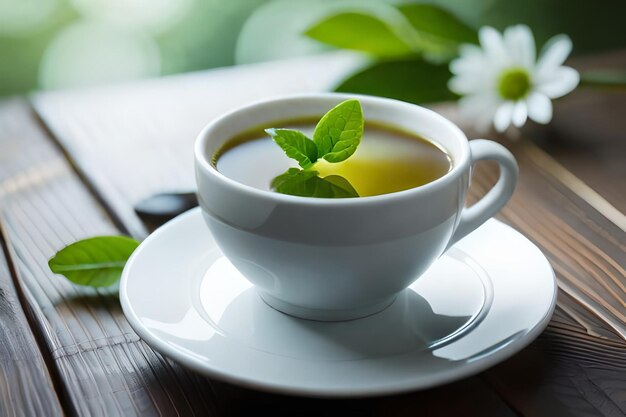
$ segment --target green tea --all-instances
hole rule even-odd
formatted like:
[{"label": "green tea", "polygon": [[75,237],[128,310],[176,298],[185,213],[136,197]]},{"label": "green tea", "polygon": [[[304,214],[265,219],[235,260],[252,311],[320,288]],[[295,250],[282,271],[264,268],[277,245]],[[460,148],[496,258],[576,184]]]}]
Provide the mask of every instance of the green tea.
[{"label": "green tea", "polygon": [[[300,171],[296,161],[285,156],[283,152],[264,131],[267,126],[262,126],[242,133],[230,139],[222,149],[214,156],[213,161],[218,171],[230,178],[239,182],[262,190],[275,191],[277,184],[283,184],[287,181],[301,181],[304,185],[286,194],[321,197],[364,197],[391,193],[421,186],[441,177],[451,169],[451,159],[440,147],[421,137],[398,129],[366,121],[361,143],[355,153],[345,161],[337,163],[329,163],[320,159],[312,169],[318,173],[313,175],[310,171]],[[315,123],[307,121],[271,123],[271,127],[282,127],[299,130],[310,136],[315,128]],[[343,192],[352,186],[353,191]]]}]

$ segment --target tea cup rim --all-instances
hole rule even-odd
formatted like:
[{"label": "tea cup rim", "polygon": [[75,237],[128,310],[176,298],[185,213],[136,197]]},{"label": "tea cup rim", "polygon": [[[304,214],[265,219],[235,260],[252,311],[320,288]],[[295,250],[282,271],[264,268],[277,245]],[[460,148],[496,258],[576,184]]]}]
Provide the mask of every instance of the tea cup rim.
[{"label": "tea cup rim", "polygon": [[[278,203],[315,206],[346,206],[361,205],[371,203],[387,203],[393,200],[401,200],[407,198],[416,198],[433,190],[446,185],[455,180],[466,171],[470,163],[470,149],[467,137],[457,125],[438,113],[419,105],[389,98],[357,94],[341,93],[306,93],[304,94],[293,94],[277,96],[267,99],[258,100],[225,113],[208,123],[200,132],[196,138],[194,146],[194,155],[196,163],[196,168],[211,176],[225,185],[234,190]],[[207,155],[205,151],[207,143],[210,139],[212,131],[221,124],[238,115],[249,111],[260,106],[266,106],[286,101],[293,100],[299,101],[304,100],[335,99],[340,100],[354,98],[366,103],[377,103],[381,105],[395,106],[408,108],[412,111],[421,113],[446,125],[451,134],[456,138],[460,145],[460,151],[454,155],[452,168],[442,176],[424,185],[390,193],[354,198],[317,198],[288,195],[256,188],[242,183],[228,177],[219,171],[211,161],[212,155]],[[437,141],[429,138],[436,146],[444,148],[447,153],[451,152]]]}]

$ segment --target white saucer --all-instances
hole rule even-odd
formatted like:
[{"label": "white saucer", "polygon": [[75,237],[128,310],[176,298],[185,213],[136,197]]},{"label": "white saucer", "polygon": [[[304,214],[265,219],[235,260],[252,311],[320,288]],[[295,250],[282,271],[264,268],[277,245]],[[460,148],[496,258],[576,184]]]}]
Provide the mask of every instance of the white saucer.
[{"label": "white saucer", "polygon": [[477,373],[509,357],[530,343],[546,327],[554,308],[557,288],[552,269],[540,250],[515,230],[493,219],[454,246],[387,309],[375,315],[358,320],[332,323],[311,321],[290,317],[267,306],[251,286],[220,252],[205,225],[199,209],[193,209],[164,225],[145,240],[134,253],[125,267],[120,288],[120,299],[125,314],[135,331],[155,350],[201,373],[253,388],[288,394],[337,397],[389,394],[435,386]]}]

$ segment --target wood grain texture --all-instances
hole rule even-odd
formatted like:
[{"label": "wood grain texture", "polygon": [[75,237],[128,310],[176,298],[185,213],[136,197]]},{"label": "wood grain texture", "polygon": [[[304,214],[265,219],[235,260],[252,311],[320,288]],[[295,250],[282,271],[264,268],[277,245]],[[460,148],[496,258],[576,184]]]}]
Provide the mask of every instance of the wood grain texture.
[{"label": "wood grain texture", "polygon": [[535,342],[512,358],[484,373],[484,378],[509,405],[518,413],[525,416],[623,416],[626,412],[626,385],[624,376],[626,371],[626,347],[621,340],[592,336],[563,310],[562,305],[569,303],[566,293],[560,293],[557,308],[549,326]]},{"label": "wood grain texture", "polygon": [[[6,247],[3,243],[0,248],[0,416],[6,417],[55,416],[62,416],[64,413],[56,393],[53,381],[41,352],[20,303],[18,294],[13,282],[13,275],[5,254]],[[2,153],[2,141],[0,137],[0,156]]]},{"label": "wood grain texture", "polygon": [[[445,398],[455,398],[459,404],[466,404],[467,395],[479,398],[499,398],[483,386],[485,381],[521,415],[617,415],[626,413],[625,316],[625,232],[559,179],[545,162],[547,155],[534,145],[522,142],[507,144],[519,160],[521,171],[520,183],[513,200],[498,216],[526,235],[546,253],[556,271],[561,291],[557,312],[545,333],[527,349],[507,362],[472,380],[478,382],[453,384],[426,396],[418,393],[393,400],[333,403],[336,409],[364,409],[402,412],[422,406],[436,414],[446,409]],[[201,126],[220,113],[255,99],[281,93],[324,90],[333,83],[331,78],[355,64],[349,60],[334,64],[325,58],[309,58],[295,63],[269,64],[183,76],[118,88],[99,89],[84,92],[45,94],[35,97],[34,103],[40,116],[83,174],[126,226],[137,236],[145,235],[145,230],[131,209],[134,203],[157,191],[193,189],[192,143]],[[270,404],[289,409],[323,410],[324,402],[270,396],[215,383],[220,394],[217,398],[220,412],[237,414]],[[471,192],[473,198],[483,194],[496,179],[497,170],[487,163],[476,171]],[[73,221],[82,224],[85,232],[93,230],[90,217],[81,211]],[[504,406],[494,400],[485,409],[478,403],[469,412],[481,410],[487,415]],[[116,304],[111,300],[97,315],[105,315]],[[170,380],[163,388],[164,392],[176,388],[177,380]],[[30,268],[42,260],[33,259],[23,267]],[[442,108],[442,112],[454,118],[450,109]],[[130,342],[120,340],[118,345],[126,347]],[[93,309],[94,304],[85,302],[83,307]],[[15,232],[15,241],[26,232]],[[57,207],[58,215],[69,208]]]}]

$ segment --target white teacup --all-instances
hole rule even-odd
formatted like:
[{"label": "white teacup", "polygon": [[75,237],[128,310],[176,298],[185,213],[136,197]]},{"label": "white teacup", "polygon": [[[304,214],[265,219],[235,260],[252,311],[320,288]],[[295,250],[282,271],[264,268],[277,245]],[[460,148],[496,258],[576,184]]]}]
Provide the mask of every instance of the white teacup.
[{"label": "white teacup", "polygon": [[[458,127],[437,113],[413,104],[376,97],[326,93],[294,96],[256,103],[226,114],[207,125],[195,141],[195,162],[199,201],[206,222],[219,247],[236,268],[254,285],[265,302],[279,311],[302,318],[333,321],[359,318],[378,312],[391,304],[398,294],[413,282],[454,243],[475,229],[496,213],[511,198],[517,179],[518,169],[514,157],[502,145],[486,140],[469,141]],[[452,158],[452,169],[439,179],[419,187],[399,192],[362,198],[328,199],[292,196],[260,190],[237,182],[221,174],[212,163],[212,157],[225,142],[242,131],[258,126],[271,127],[274,121],[321,116],[341,101],[355,97],[361,101],[365,120],[379,122],[413,132],[441,146]],[[496,161],[501,168],[497,184],[478,202],[467,209],[464,205],[473,163],[487,159]]]}]

